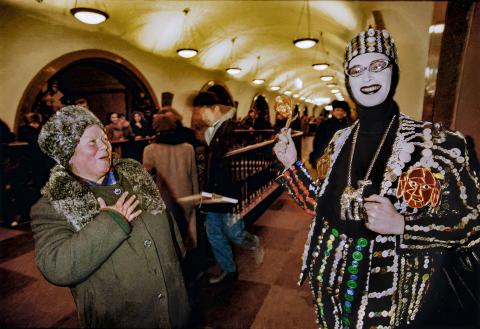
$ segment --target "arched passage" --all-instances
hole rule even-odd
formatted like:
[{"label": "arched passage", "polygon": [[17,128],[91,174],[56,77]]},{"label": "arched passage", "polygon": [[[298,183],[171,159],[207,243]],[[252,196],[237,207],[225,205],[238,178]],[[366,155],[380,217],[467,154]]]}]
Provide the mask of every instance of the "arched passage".
[{"label": "arched passage", "polygon": [[[124,113],[129,117],[132,111],[138,109],[143,111],[149,108],[153,111],[159,105],[152,88],[138,69],[125,59],[113,53],[101,50],[83,50],[63,55],[44,66],[31,81],[25,90],[16,112],[15,128],[19,125],[21,118],[28,112],[47,112],[58,107],[59,102],[65,105],[74,102],[76,98],[82,97],[86,99],[90,108],[102,121],[107,113],[113,111]],[[50,97],[46,93],[50,87],[56,83],[61,95]]]}]

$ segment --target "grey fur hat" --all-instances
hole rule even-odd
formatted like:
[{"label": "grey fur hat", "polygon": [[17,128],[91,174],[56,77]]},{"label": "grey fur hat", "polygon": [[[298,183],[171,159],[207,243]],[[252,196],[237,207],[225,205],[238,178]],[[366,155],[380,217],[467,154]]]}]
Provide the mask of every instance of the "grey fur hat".
[{"label": "grey fur hat", "polygon": [[64,107],[58,111],[45,123],[40,132],[38,139],[38,143],[42,151],[64,167],[69,169],[69,161],[73,155],[77,145],[86,128],[93,125],[97,125],[104,129],[103,124],[93,113],[81,106],[72,105]]}]

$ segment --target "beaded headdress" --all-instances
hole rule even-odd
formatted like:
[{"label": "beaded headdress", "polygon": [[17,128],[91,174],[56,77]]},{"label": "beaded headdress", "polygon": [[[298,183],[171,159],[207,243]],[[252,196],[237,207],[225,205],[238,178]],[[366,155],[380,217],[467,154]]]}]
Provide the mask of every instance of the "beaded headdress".
[{"label": "beaded headdress", "polygon": [[355,57],[366,53],[370,53],[374,52],[384,54],[394,62],[398,64],[397,54],[394,39],[392,38],[387,30],[376,30],[369,26],[368,30],[361,32],[352,39],[347,45],[345,53],[345,60],[344,65],[346,70],[348,63]]}]

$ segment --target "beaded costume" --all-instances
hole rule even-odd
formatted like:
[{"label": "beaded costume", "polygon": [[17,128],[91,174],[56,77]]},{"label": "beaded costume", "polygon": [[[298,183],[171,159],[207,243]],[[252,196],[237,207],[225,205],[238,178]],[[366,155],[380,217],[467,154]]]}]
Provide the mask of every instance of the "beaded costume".
[{"label": "beaded costume", "polygon": [[[289,192],[300,206],[315,216],[311,225],[303,256],[303,263],[299,285],[308,277],[313,295],[319,328],[394,328],[412,323],[421,308],[431,280],[444,251],[468,248],[480,243],[479,200],[480,185],[476,176],[469,166],[465,140],[460,133],[444,130],[437,125],[413,120],[401,113],[390,154],[383,173],[383,179],[379,185],[380,195],[389,198],[397,211],[405,217],[405,230],[403,235],[383,235],[367,230],[361,221],[347,220],[344,226],[338,224],[338,219],[326,218],[321,211],[326,194],[337,182],[331,181],[332,170],[343,164],[335,163],[344,146],[348,146],[355,125],[337,132],[327,148],[325,159],[329,159],[330,165],[323,180],[314,182],[299,160],[277,179]],[[336,200],[338,208],[341,200]]]}]

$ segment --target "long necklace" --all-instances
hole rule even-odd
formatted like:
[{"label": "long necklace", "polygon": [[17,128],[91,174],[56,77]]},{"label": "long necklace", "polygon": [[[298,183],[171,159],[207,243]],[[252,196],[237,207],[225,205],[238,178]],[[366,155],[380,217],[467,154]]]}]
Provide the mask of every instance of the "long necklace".
[{"label": "long necklace", "polygon": [[340,200],[341,209],[340,216],[342,220],[353,220],[358,221],[363,219],[364,215],[362,211],[363,209],[363,197],[364,189],[373,182],[369,178],[374,165],[381,150],[392,125],[396,117],[396,114],[391,120],[383,135],[379,145],[369,166],[364,179],[358,181],[358,188],[354,189],[351,182],[352,163],[360,126],[360,122],[359,121],[353,136],[352,145],[350,152],[348,171],[347,185],[342,194]]}]

